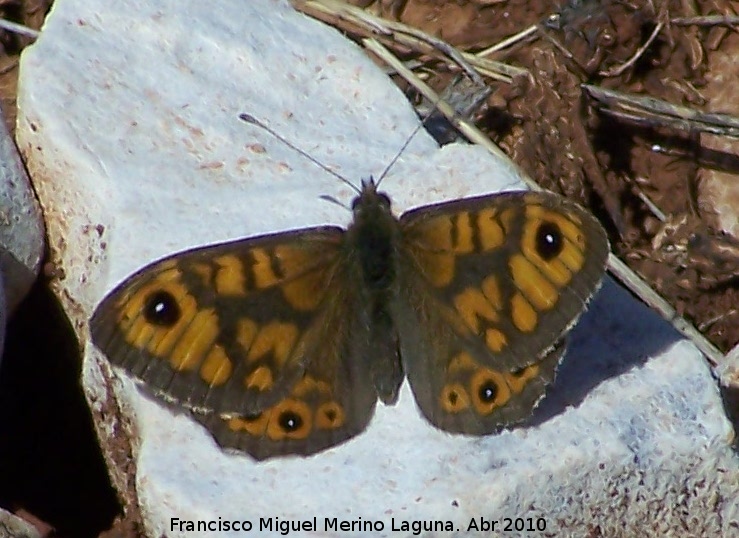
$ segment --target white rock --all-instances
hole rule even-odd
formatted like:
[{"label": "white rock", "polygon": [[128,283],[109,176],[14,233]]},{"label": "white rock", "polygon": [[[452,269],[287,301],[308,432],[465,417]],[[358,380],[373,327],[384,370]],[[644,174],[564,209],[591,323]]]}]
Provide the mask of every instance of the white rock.
[{"label": "white rock", "polygon": [[[317,198],[325,193],[348,202],[352,191],[262,131],[237,119],[245,111],[267,121],[284,136],[352,180],[380,173],[418,122],[402,95],[359,50],[331,29],[295,13],[283,2],[256,0],[241,2],[58,0],[38,42],[24,53],[20,96],[19,139],[47,214],[54,254],[68,277],[56,287],[84,340],[86,320],[107,291],[128,274],[156,258],[182,248],[259,233],[325,223],[348,224],[349,212]],[[608,282],[576,330],[558,382],[534,418],[540,425],[479,439],[447,435],[423,422],[405,386],[397,407],[379,407],[368,430],[348,443],[309,458],[285,458],[260,463],[221,451],[206,431],[182,413],[176,413],[145,397],[122,371],[113,371],[91,344],[86,345],[83,381],[117,485],[128,502],[138,502],[149,536],[194,536],[171,526],[172,520],[250,521],[258,532],[260,519],[313,520],[324,536],[362,536],[368,533],[327,530],[324,518],[382,523],[384,536],[411,535],[391,530],[403,521],[452,520],[456,535],[466,535],[470,521],[510,518],[542,518],[549,532],[570,535],[598,527],[605,536],[656,535],[688,529],[697,535],[727,535],[737,518],[737,462],[729,447],[732,433],[707,366],[697,350],[623,290]],[[513,170],[478,148],[455,145],[438,150],[427,136],[419,134],[383,183],[399,212],[415,205],[515,186]],[[117,407],[135,425],[134,464],[126,461]],[[218,536],[244,536],[239,532],[212,532]],[[135,473],[135,490],[127,480],[126,472]]]},{"label": "white rock", "polygon": [[0,538],[41,538],[38,530],[26,521],[0,508]]},{"label": "white rock", "polygon": [[40,209],[14,141],[6,129],[4,119],[0,113],[0,266],[1,278],[0,285],[4,294],[4,301],[0,307],[0,326],[4,327],[6,315],[12,312],[27,293],[38,275],[45,243],[43,221]]}]

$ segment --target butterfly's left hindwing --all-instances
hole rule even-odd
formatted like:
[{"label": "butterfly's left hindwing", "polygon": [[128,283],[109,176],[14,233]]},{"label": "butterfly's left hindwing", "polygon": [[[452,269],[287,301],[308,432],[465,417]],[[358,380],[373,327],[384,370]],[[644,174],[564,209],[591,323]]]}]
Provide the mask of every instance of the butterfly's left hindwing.
[{"label": "butterfly's left hindwing", "polygon": [[366,363],[350,359],[366,352],[370,341],[367,309],[347,282],[347,265],[343,261],[343,229],[326,227],[260,237],[190,250],[152,264],[125,281],[100,304],[91,321],[92,340],[112,361],[146,383],[157,395],[195,411],[224,445],[242,448],[257,458],[286,453],[311,453],[346,439],[365,428],[377,399],[372,386],[355,383],[366,375]]},{"label": "butterfly's left hindwing", "polygon": [[369,364],[364,358],[369,355],[374,344],[370,331],[369,313],[346,279],[350,276],[344,272],[348,266],[341,265],[328,291],[331,295],[319,312],[308,330],[305,355],[308,362],[304,372],[277,403],[257,413],[199,413],[194,416],[209,429],[222,446],[246,451],[259,460],[275,456],[293,454],[311,454],[342,442],[356,435],[365,429],[373,413],[377,398],[373,385],[369,381]]},{"label": "butterfly's left hindwing", "polygon": [[393,310],[400,338],[404,368],[422,413],[437,427],[458,433],[487,434],[528,417],[552,378],[564,348],[559,342],[575,321],[600,284],[608,252],[608,243],[600,223],[578,206],[554,194],[514,192],[455,201],[421,208],[402,215],[403,246],[398,287],[404,291],[395,300]]}]

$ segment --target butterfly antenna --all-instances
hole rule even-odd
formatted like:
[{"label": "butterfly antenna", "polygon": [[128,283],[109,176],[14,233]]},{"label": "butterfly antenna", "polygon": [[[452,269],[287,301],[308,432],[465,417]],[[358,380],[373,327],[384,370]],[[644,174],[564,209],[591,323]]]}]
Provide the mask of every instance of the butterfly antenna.
[{"label": "butterfly antenna", "polygon": [[425,125],[426,120],[431,116],[427,116],[424,120],[417,125],[383,171],[378,178],[375,184],[377,188],[395,164],[406,149],[410,143],[416,135]]},{"label": "butterfly antenna", "polygon": [[298,153],[323,170],[333,176],[337,178],[354,190],[357,194],[361,193],[360,189],[350,181],[310,155],[305,151],[289,141],[275,131],[263,122],[248,113],[243,113],[238,116],[243,121],[252,124],[261,128],[290,148]]},{"label": "butterfly antenna", "polygon": [[[375,184],[377,188],[390,170],[396,163],[399,158],[419,131],[423,128],[427,126],[428,122],[434,117],[434,112],[439,110],[439,104],[447,98],[444,94],[450,93],[453,89],[461,80],[460,75],[451,82],[442,95],[437,96],[433,102],[430,111],[416,127],[384,170]],[[465,107],[465,111],[460,110],[457,106],[451,107],[455,116],[467,116],[480,105],[479,104],[488,97],[491,92],[490,88],[484,84],[473,70],[470,74],[475,85],[482,85],[485,89],[471,93],[472,102]],[[418,111],[419,116],[423,115]]]},{"label": "butterfly antenna", "polygon": [[[419,131],[426,126],[426,125],[433,116],[433,111],[437,109],[439,103],[444,99],[440,95],[433,104],[430,113],[426,115],[423,119],[414,129],[400,148],[396,154],[380,175],[376,183],[376,187],[378,187],[382,181],[395,164]],[[456,109],[454,114],[457,114]]]}]

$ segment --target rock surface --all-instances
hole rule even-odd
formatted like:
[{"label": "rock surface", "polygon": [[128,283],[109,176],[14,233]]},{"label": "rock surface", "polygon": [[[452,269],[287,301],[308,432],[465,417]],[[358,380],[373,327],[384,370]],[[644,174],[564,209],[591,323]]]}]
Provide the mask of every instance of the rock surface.
[{"label": "rock surface", "polygon": [[[166,0],[162,2],[59,0],[37,43],[24,52],[19,97],[18,140],[46,214],[53,260],[66,276],[54,285],[83,342],[87,340],[87,321],[98,301],[125,276],[157,258],[181,249],[232,238],[325,223],[348,224],[349,211],[317,199],[324,193],[349,203],[352,191],[262,131],[237,119],[243,111],[263,119],[287,138],[352,181],[381,172],[418,122],[404,97],[362,53],[333,30],[293,12],[286,3],[270,0],[203,2]],[[737,532],[739,466],[730,448],[733,432],[724,416],[716,384],[698,350],[609,280],[575,330],[558,379],[529,427],[482,438],[455,437],[436,430],[422,420],[405,385],[397,407],[380,406],[367,431],[345,444],[310,458],[289,458],[260,462],[221,451],[206,431],[187,416],[152,401],[87,342],[83,380],[114,481],[131,511],[138,511],[150,536],[193,536],[173,521],[249,521],[258,532],[262,517],[278,535],[280,522],[316,519],[317,530],[328,536],[362,536],[367,521],[391,536],[413,535],[413,522],[450,521],[453,532],[430,532],[430,536],[467,535],[494,519],[500,531],[508,518],[523,518],[557,535],[593,533],[609,536],[720,535]],[[412,206],[519,186],[514,169],[478,148],[455,144],[438,150],[428,136],[419,134],[383,182],[399,213]],[[344,521],[355,523],[354,532],[343,532],[326,523]]]},{"label": "rock surface", "polygon": [[0,538],[42,538],[39,532],[34,526],[20,518],[0,508]]},{"label": "rock surface", "polygon": [[11,313],[27,293],[39,273],[45,243],[43,222],[41,211],[15,144],[5,126],[4,120],[0,116],[0,270],[2,274],[5,304],[3,308],[3,314]]}]

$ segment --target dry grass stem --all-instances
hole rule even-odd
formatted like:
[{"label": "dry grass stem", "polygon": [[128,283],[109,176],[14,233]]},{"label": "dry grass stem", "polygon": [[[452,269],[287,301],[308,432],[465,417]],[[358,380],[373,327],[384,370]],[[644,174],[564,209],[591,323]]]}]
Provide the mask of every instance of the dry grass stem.
[{"label": "dry grass stem", "polygon": [[35,40],[40,36],[40,32],[21,24],[16,23],[5,19],[0,19],[0,29],[4,30],[29,37]]},{"label": "dry grass stem", "polygon": [[711,15],[707,16],[683,17],[674,18],[670,20],[670,24],[677,26],[699,26],[703,27],[724,26],[734,29],[735,25],[739,25],[739,16],[721,15]]},{"label": "dry grass stem", "polygon": [[648,306],[659,314],[684,336],[692,341],[696,346],[707,358],[714,369],[725,362],[725,356],[691,324],[677,313],[674,308],[615,255],[610,252],[608,260],[608,269],[618,280]]},{"label": "dry grass stem", "polygon": [[648,38],[628,60],[617,67],[615,67],[606,71],[602,71],[598,74],[605,77],[616,77],[621,75],[628,69],[633,66],[649,47],[655,39],[664,26],[664,24],[661,20],[655,27]]},{"label": "dry grass stem", "polygon": [[467,74],[474,80],[484,73],[494,79],[509,82],[511,78],[526,72],[522,69],[460,51],[451,45],[420,30],[396,21],[387,20],[368,13],[359,8],[337,0],[290,0],[295,9],[347,32],[373,38],[394,49],[409,49],[456,66]]},{"label": "dry grass stem", "polygon": [[606,106],[600,110],[605,113],[634,123],[673,128],[682,131],[695,133],[700,132],[732,137],[739,137],[739,118],[730,114],[716,113],[706,113],[690,108],[672,104],[662,100],[651,97],[634,95],[587,84],[581,85],[593,99]]}]

